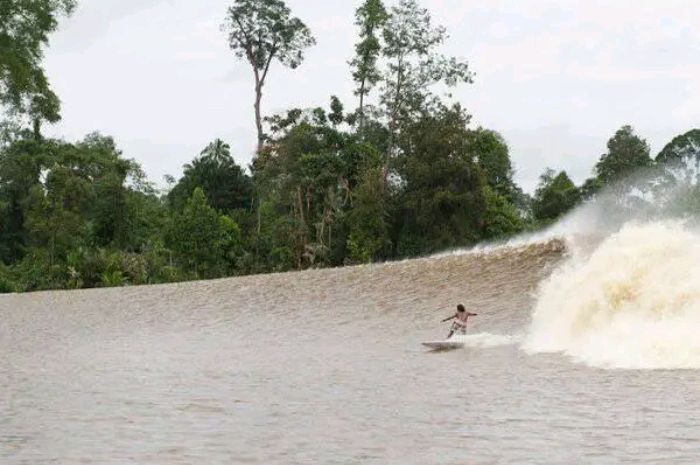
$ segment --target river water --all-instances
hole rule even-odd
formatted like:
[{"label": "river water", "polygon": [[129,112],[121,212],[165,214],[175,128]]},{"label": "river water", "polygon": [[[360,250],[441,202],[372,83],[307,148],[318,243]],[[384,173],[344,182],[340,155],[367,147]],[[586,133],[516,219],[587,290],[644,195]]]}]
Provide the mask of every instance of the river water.
[{"label": "river water", "polygon": [[[4,465],[75,464],[445,464],[696,463],[700,462],[700,372],[694,369],[633,369],[592,362],[565,349],[537,350],[542,321],[534,334],[528,328],[545,310],[538,307],[542,283],[566,261],[563,242],[549,241],[388,264],[149,287],[0,296],[0,463]],[[460,301],[476,314],[464,349],[438,353],[424,350],[419,342],[443,338],[448,327],[440,322]]]}]

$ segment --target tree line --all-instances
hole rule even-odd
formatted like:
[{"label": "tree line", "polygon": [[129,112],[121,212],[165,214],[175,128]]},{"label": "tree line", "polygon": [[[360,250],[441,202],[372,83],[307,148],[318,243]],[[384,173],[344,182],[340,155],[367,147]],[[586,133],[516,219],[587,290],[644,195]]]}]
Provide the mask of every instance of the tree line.
[{"label": "tree line", "polygon": [[467,62],[438,52],[448,34],[416,0],[400,0],[389,8],[380,0],[364,0],[356,11],[357,41],[349,66],[357,101],[344,102],[332,95],[323,107],[290,109],[280,114],[264,116],[263,91],[274,62],[294,69],[303,64],[304,52],[316,42],[310,29],[280,0],[234,0],[222,25],[235,58],[250,67],[254,78],[253,113],[257,135],[257,153],[247,170],[236,163],[226,142],[218,139],[208,144],[184,169],[180,179],[170,178],[168,190],[157,189],[146,177],[137,162],[124,156],[112,138],[95,133],[76,143],[42,137],[41,124],[60,119],[60,104],[41,69],[41,54],[61,15],[70,14],[76,4],[68,0],[5,0],[9,7],[0,9],[0,71],[0,98],[6,118],[0,133],[0,290],[5,292],[157,283],[364,263],[413,257],[488,240],[499,240],[547,225],[608,186],[618,186],[630,173],[664,163],[668,176],[678,182],[694,168],[693,186],[699,185],[700,129],[676,137],[652,160],[648,144],[627,125],[615,133],[588,180],[577,187],[565,172],[545,171],[533,196],[525,193],[516,183],[507,141],[495,130],[471,126],[468,112],[440,90],[471,83],[474,77]]}]

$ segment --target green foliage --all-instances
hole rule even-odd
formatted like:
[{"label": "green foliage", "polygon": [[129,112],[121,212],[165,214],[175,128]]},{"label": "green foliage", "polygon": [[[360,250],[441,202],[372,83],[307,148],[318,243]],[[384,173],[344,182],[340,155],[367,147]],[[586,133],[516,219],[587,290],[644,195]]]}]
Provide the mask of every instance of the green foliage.
[{"label": "green foliage", "polygon": [[524,230],[526,225],[524,220],[515,205],[506,197],[498,193],[490,186],[485,186],[484,191],[486,206],[483,217],[483,237],[486,239],[500,239],[516,235]]},{"label": "green foliage", "polygon": [[122,286],[130,284],[139,285],[160,282],[151,278],[153,270],[149,255],[132,253],[119,250],[101,249],[89,249],[81,247],[72,251],[65,260],[65,265],[69,278],[69,288],[88,288],[104,286]]},{"label": "green foliage", "polygon": [[170,218],[169,212],[166,208],[164,201],[154,193],[128,189],[126,193],[125,203],[127,240],[123,247],[126,251],[141,253],[152,250],[155,244],[162,244],[162,231],[167,230]]},{"label": "green foliage", "polygon": [[647,142],[636,135],[631,126],[622,126],[608,142],[607,146],[608,150],[607,154],[602,155],[595,167],[595,174],[601,185],[609,185],[617,182],[622,185],[625,178],[641,169],[650,167],[652,163],[649,146]]},{"label": "green foliage", "polygon": [[700,129],[693,129],[681,135],[674,137],[672,141],[667,144],[656,157],[656,161],[660,163],[672,163],[676,161],[680,161],[687,165],[690,164],[695,165],[700,163]]},{"label": "green foliage", "polygon": [[253,187],[251,180],[234,160],[230,153],[229,145],[218,139],[206,147],[190,164],[185,165],[183,177],[179,180],[168,196],[171,205],[177,210],[181,210],[196,188],[201,188],[206,194],[208,203],[218,211],[230,213],[238,209],[247,209],[251,207]]},{"label": "green foliage", "polygon": [[0,201],[5,207],[3,212],[5,219],[0,230],[3,246],[3,259],[7,262],[20,258],[23,248],[29,246],[44,248],[48,251],[51,262],[62,259],[70,249],[85,244],[100,246],[114,245],[129,248],[135,231],[129,221],[134,216],[128,211],[130,198],[143,193],[126,186],[127,179],[141,171],[133,161],[123,159],[111,138],[93,134],[77,144],[53,141],[18,140],[0,153]]},{"label": "green foliage", "polygon": [[417,114],[437,104],[438,99],[429,91],[433,85],[441,83],[451,88],[461,83],[472,83],[473,75],[466,62],[439,54],[437,50],[448,37],[445,28],[441,26],[434,26],[429,12],[419,6],[417,0],[400,0],[396,6],[392,7],[389,18],[384,24],[383,32],[384,46],[381,52],[386,62],[381,99],[384,109],[389,121],[389,128],[392,133],[398,131],[402,124],[411,121]]},{"label": "green foliage", "polygon": [[0,294],[12,293],[17,291],[16,286],[13,279],[12,274],[10,269],[1,263],[0,264]]},{"label": "green foliage", "polygon": [[345,119],[343,114],[344,108],[340,100],[336,96],[332,96],[331,101],[330,108],[331,106],[331,111],[328,116],[329,121],[335,126],[341,124]]},{"label": "green foliage", "polygon": [[485,209],[484,188],[485,184],[482,172],[469,150],[469,133],[466,127],[468,118],[458,106],[451,108],[444,108],[437,114],[423,117],[406,130],[402,137],[398,171],[403,181],[400,197],[402,209],[398,250],[399,256],[414,255],[471,244],[479,238],[482,218]]},{"label": "green foliage", "polygon": [[175,215],[168,238],[168,242],[175,255],[176,260],[186,269],[192,270],[194,276],[208,278],[224,275],[234,269],[236,256],[241,241],[239,227],[231,218],[220,215],[208,204],[205,194],[201,188],[196,188],[181,213]]},{"label": "green foliage", "polygon": [[130,189],[125,185],[130,178],[140,176],[140,167],[132,160],[123,159],[112,138],[93,133],[87,136],[85,140],[75,145],[74,153],[67,156],[63,164],[70,165],[81,164],[79,170],[85,191],[84,197],[89,203],[86,207],[90,231],[90,241],[100,247],[112,245],[122,248],[131,246],[132,232],[129,222],[128,197],[142,192],[134,188]]},{"label": "green foliage", "polygon": [[309,29],[299,18],[291,16],[291,11],[282,0],[235,0],[233,5],[229,8],[224,28],[229,34],[229,45],[239,59],[247,60],[255,69],[263,71],[268,69],[272,61],[276,59],[282,64],[291,68],[296,68],[303,60],[303,50],[316,43]]},{"label": "green foliage", "polygon": [[28,244],[28,237],[24,227],[26,212],[27,200],[33,187],[38,183],[42,168],[42,162],[46,157],[46,145],[32,140],[28,141],[20,140],[5,147],[0,154],[0,214],[2,218],[0,222],[0,260],[6,263],[13,263],[21,259]]},{"label": "green foliage", "polygon": [[41,63],[43,56],[43,47],[48,44],[48,35],[57,28],[59,15],[70,14],[76,5],[75,0],[0,0],[0,103],[9,111],[30,116],[34,120],[46,120],[52,122],[60,120],[58,98],[51,89]]},{"label": "green foliage", "polygon": [[700,184],[700,129],[694,129],[681,135],[674,137],[672,141],[667,144],[656,157],[656,163],[663,165],[666,172],[672,180],[678,183],[693,184]]},{"label": "green foliage", "polygon": [[259,205],[259,221],[254,240],[256,255],[252,270],[259,272],[264,271],[274,271],[281,272],[300,268],[301,255],[305,238],[303,228],[297,219],[287,213],[276,196],[272,195]]},{"label": "green foliage", "polygon": [[389,17],[387,12],[381,0],[365,0],[363,4],[356,10],[355,23],[360,30],[359,41],[355,47],[355,56],[350,62],[352,70],[352,77],[356,84],[355,95],[359,96],[359,126],[361,132],[364,126],[365,98],[377,84],[382,77],[377,65],[382,46],[380,40],[379,33]]},{"label": "green foliage", "polygon": [[390,212],[388,206],[389,199],[384,187],[381,170],[377,167],[371,167],[363,172],[361,182],[353,192],[353,205],[349,215],[349,236],[347,242],[348,252],[348,259],[352,262],[366,263],[389,257],[391,243],[390,234]]},{"label": "green foliage", "polygon": [[291,11],[282,0],[235,0],[233,5],[229,8],[223,28],[228,34],[229,46],[237,58],[247,61],[251,65],[255,80],[255,118],[258,135],[258,151],[262,150],[265,137],[262,126],[261,105],[262,91],[272,62],[276,60],[283,65],[294,69],[302,63],[305,49],[315,44],[311,31],[299,18],[291,16]]},{"label": "green foliage", "polygon": [[121,271],[116,270],[109,272],[105,272],[101,274],[101,282],[104,287],[119,287],[124,286],[127,282]]},{"label": "green foliage", "polygon": [[473,154],[479,165],[484,173],[487,182],[493,192],[513,202],[517,196],[517,187],[513,179],[514,173],[509,153],[508,145],[500,134],[494,131],[481,128],[469,132],[469,149]]},{"label": "green foliage", "polygon": [[265,200],[272,202],[279,214],[287,217],[284,221],[275,223],[286,230],[287,240],[283,241],[285,247],[291,254],[296,267],[309,266],[330,262],[331,251],[334,247],[334,234],[338,221],[349,198],[348,163],[343,157],[347,143],[347,136],[330,126],[327,119],[318,117],[322,110],[318,109],[310,114],[300,115],[285,125],[278,123],[279,133],[269,150],[260,154],[254,164],[254,174],[261,192],[265,192]]},{"label": "green foliage", "polygon": [[540,181],[534,196],[532,208],[535,219],[545,223],[551,222],[570,210],[580,201],[580,192],[564,170],[558,173],[551,169],[547,169],[540,177]]},{"label": "green foliage", "polygon": [[[58,98],[52,93],[41,68],[41,54],[59,14],[71,13],[73,0],[0,0],[0,102],[5,110],[33,118],[35,132],[29,131],[21,118],[0,124],[0,292],[153,284],[252,273],[293,270],[404,258],[472,244],[479,240],[502,239],[550,223],[604,187],[635,189],[625,178],[652,165],[648,146],[628,125],[617,131],[595,168],[595,176],[578,189],[565,173],[546,170],[532,199],[516,185],[508,144],[496,130],[469,127],[470,115],[434,91],[472,82],[473,75],[466,62],[442,55],[439,50],[448,37],[445,29],[434,25],[429,13],[415,0],[400,0],[387,11],[381,0],[362,0],[355,14],[359,35],[350,67],[360,108],[347,113],[340,99],[332,95],[329,108],[294,109],[262,119],[261,94],[273,61],[294,69],[302,63],[305,50],[315,43],[310,31],[281,0],[232,0],[224,26],[235,57],[250,63],[255,80],[255,114],[259,148],[248,173],[232,158],[229,144],[217,138],[185,167],[181,179],[168,181],[172,189],[166,195],[153,188],[137,163],[123,156],[113,139],[95,133],[76,143],[40,138],[39,123],[58,119]],[[675,183],[675,196],[663,199],[670,210],[697,211],[700,205],[700,129],[676,137],[656,158],[665,166],[663,182]],[[375,88],[380,90],[375,106],[366,101]],[[269,126],[269,134],[263,134],[263,120]]]},{"label": "green foliage", "polygon": [[[459,108],[447,109],[431,91],[432,84],[454,85],[472,80],[466,64],[437,54],[437,48],[446,38],[445,29],[431,25],[430,15],[413,0],[403,0],[388,13],[380,0],[366,0],[356,12],[360,35],[352,65],[361,110],[347,115],[340,99],[331,96],[330,108],[295,109],[266,119],[272,132],[263,135],[260,103],[269,68],[274,60],[293,69],[302,63],[304,51],[315,42],[309,30],[281,0],[234,0],[224,25],[234,55],[250,63],[255,79],[255,107],[259,146],[249,175],[232,159],[229,145],[220,139],[210,143],[185,169],[168,194],[162,197],[148,182],[138,164],[123,157],[112,139],[95,133],[76,143],[42,139],[17,125],[3,124],[0,133],[0,261],[9,264],[0,270],[0,291],[133,285],[384,260],[470,243],[481,237],[494,237],[518,231],[519,211],[510,203],[519,191],[513,182],[507,145],[495,132],[467,129],[468,117]],[[50,7],[34,43],[34,65],[40,66],[40,51],[55,24],[56,12],[70,12],[73,2],[5,0],[8,5],[36,8]],[[32,116],[48,120],[59,101],[35,85],[41,78],[22,90],[21,105],[34,104]],[[364,102],[371,90],[381,84],[381,112]],[[17,75],[3,75],[4,96]],[[353,131],[359,117],[359,132]]]},{"label": "green foliage", "polygon": [[600,191],[604,186],[602,181],[596,177],[593,177],[588,179],[584,182],[580,188],[581,196],[584,199],[588,200],[594,197],[594,195]]},{"label": "green foliage", "polygon": [[135,162],[124,159],[111,138],[93,134],[75,144],[58,141],[19,138],[0,149],[0,253],[3,261],[9,265],[9,278],[14,288],[23,291],[43,289],[93,287],[118,281],[102,277],[122,275],[123,283],[140,284],[177,280],[182,273],[166,272],[168,251],[162,249],[162,234],[169,221],[166,206],[143,179],[143,173]]},{"label": "green foliage", "polygon": [[25,225],[30,245],[48,250],[50,264],[65,255],[69,249],[77,245],[80,238],[84,236],[85,223],[80,215],[80,206],[70,202],[68,190],[75,187],[71,181],[63,170],[51,173],[56,176],[46,190],[40,185],[33,186],[29,194]]},{"label": "green foliage", "polygon": [[224,275],[234,273],[239,266],[240,257],[244,254],[244,244],[241,229],[237,223],[230,216],[221,215],[219,218],[219,236],[215,245],[216,249],[220,251],[221,255],[221,260],[225,263],[224,268]]},{"label": "green foliage", "polygon": [[60,265],[55,263],[52,264],[47,252],[40,249],[31,249],[19,262],[15,263],[12,272],[15,291],[22,292],[39,290],[60,289],[67,288],[69,277],[66,269]]}]

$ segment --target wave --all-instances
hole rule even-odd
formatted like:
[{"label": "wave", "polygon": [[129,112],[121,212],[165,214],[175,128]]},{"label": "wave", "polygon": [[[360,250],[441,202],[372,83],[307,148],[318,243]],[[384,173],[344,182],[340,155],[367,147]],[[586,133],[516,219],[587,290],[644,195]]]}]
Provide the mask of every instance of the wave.
[{"label": "wave", "polygon": [[700,340],[697,336],[700,323],[700,236],[682,221],[657,221],[649,223],[630,223],[604,240],[590,255],[578,254],[571,257],[540,285],[530,327],[522,347],[529,352],[561,352],[589,366],[608,368],[653,369],[700,368]]}]

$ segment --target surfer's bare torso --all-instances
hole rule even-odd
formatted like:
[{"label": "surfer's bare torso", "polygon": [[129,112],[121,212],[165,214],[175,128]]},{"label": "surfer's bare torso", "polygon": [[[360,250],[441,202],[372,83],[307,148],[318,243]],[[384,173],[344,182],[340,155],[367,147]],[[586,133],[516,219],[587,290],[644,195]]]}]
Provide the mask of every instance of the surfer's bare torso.
[{"label": "surfer's bare torso", "polygon": [[452,316],[442,321],[454,320],[449,334],[448,338],[452,336],[456,331],[462,334],[466,334],[467,324],[469,317],[478,315],[475,313],[467,312],[463,305],[459,304],[458,307],[458,311]]}]

